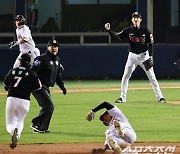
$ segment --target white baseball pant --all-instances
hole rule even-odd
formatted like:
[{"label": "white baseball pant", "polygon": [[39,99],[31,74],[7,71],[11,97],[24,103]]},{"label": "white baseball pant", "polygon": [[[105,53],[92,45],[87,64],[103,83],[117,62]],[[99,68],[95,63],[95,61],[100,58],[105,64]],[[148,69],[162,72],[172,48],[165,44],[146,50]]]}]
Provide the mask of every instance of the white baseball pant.
[{"label": "white baseball pant", "polygon": [[26,116],[29,111],[30,105],[30,101],[28,100],[18,98],[14,97],[8,97],[6,103],[6,126],[7,132],[11,134],[12,135],[14,129],[17,128],[18,130],[18,136],[20,139],[20,136],[24,127],[24,120]]},{"label": "white baseball pant", "polygon": [[145,60],[149,59],[149,53],[147,50],[145,53],[137,54],[130,52],[129,53],[128,58],[126,63],[124,72],[121,83],[121,93],[120,97],[122,98],[123,102],[126,102],[126,98],[128,86],[129,80],[133,72],[138,65],[140,65],[142,67],[146,74],[151,84],[157,99],[158,101],[161,98],[163,98],[162,92],[161,91],[157,80],[155,75],[153,67],[151,67],[147,72],[143,63]]},{"label": "white baseball pant", "polygon": [[33,51],[25,52],[20,52],[20,53],[17,58],[14,64],[13,68],[19,67],[20,65],[19,58],[20,58],[22,54],[27,53],[29,54],[31,58],[31,62],[30,63],[32,67],[34,60],[37,56],[40,56],[40,50],[37,48],[36,47]]}]

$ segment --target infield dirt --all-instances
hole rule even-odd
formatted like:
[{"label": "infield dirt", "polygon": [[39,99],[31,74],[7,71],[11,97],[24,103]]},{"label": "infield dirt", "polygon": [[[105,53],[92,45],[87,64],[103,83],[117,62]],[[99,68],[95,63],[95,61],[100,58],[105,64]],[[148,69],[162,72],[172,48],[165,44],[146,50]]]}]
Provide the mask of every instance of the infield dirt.
[{"label": "infield dirt", "polygon": [[[62,143],[60,144],[39,144],[21,145],[16,145],[18,146],[14,149],[10,149],[9,145],[0,145],[0,153],[3,154],[90,154],[93,148],[103,148],[103,143]],[[156,154],[165,154],[165,151],[165,150],[170,149],[175,146],[175,148],[174,152],[167,151],[167,153],[166,154],[180,154],[180,143],[134,143],[131,147],[131,148],[133,151],[134,147],[138,147],[145,151],[146,150],[148,151],[139,153],[143,154],[141,153]],[[111,154],[114,152],[110,151],[105,153],[109,154]],[[146,149],[148,149],[147,147],[151,147],[150,149],[152,150],[151,152]],[[159,146],[159,150],[157,152],[153,152],[158,148]],[[164,151],[160,153],[160,149]]]}]

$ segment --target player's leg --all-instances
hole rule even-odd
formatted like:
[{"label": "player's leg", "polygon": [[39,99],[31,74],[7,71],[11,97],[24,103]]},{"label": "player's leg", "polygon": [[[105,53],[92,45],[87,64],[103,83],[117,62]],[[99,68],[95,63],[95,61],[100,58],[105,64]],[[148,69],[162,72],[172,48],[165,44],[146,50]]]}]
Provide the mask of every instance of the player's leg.
[{"label": "player's leg", "polygon": [[165,100],[163,97],[162,93],[159,86],[158,82],[155,75],[153,67],[151,67],[148,71],[146,70],[144,65],[143,62],[149,58],[150,58],[149,56],[149,52],[147,51],[144,53],[140,54],[138,58],[139,64],[143,69],[145,72],[151,84],[155,94],[158,101],[163,98]]},{"label": "player's leg", "polygon": [[20,58],[22,54],[20,51],[20,53],[16,59],[14,64],[13,67],[14,68],[21,66],[20,65],[19,57]]},{"label": "player's leg", "polygon": [[114,120],[113,122],[114,128],[115,126],[116,131],[120,137],[123,137],[124,135],[124,131],[123,133],[122,127],[119,121],[118,120]]},{"label": "player's leg", "polygon": [[16,126],[18,120],[17,117],[17,113],[15,107],[16,109],[16,100],[15,102],[13,97],[8,97],[6,103],[6,126],[7,132],[11,135],[11,139],[10,146],[13,150],[17,145],[18,139],[18,128],[17,130]]},{"label": "player's leg", "polygon": [[34,49],[34,50],[28,53],[29,54],[31,58],[31,63],[30,61],[31,67],[33,65],[34,61],[34,59],[38,56],[40,56],[40,50],[37,48]]},{"label": "player's leg", "polygon": [[110,149],[114,151],[114,152],[121,153],[122,149],[121,148],[117,142],[117,136],[116,138],[113,134],[109,134],[105,136],[107,137],[106,138],[105,145],[108,145]]},{"label": "player's leg", "polygon": [[42,88],[43,89],[33,92],[33,96],[35,97],[38,102],[39,106],[43,107],[42,108],[40,111],[38,116],[32,119],[32,123],[40,128],[40,130],[47,131],[49,127],[50,122],[54,109],[54,105],[52,101],[51,97],[49,93],[46,89]]},{"label": "player's leg", "polygon": [[152,86],[154,92],[158,102],[159,101],[160,101],[161,98],[163,98],[162,92],[161,91],[157,80],[155,75],[153,67],[151,67],[147,72],[145,68],[143,68]]},{"label": "player's leg", "polygon": [[128,86],[129,80],[133,72],[137,66],[136,61],[136,54],[134,54],[130,52],[128,56],[128,58],[125,66],[124,73],[122,77],[121,84],[121,93],[120,98],[122,98],[122,101],[125,102],[126,102],[126,97]]},{"label": "player's leg", "polygon": [[14,98],[12,97],[7,97],[6,106],[6,128],[8,133],[12,135],[14,130],[16,126],[17,120],[17,114],[15,108],[16,102],[13,101]]},{"label": "player's leg", "polygon": [[24,120],[28,112],[29,112],[30,102],[31,101],[27,100],[16,98],[17,99],[16,103],[17,101],[17,105],[16,109],[18,114],[17,115],[18,122],[17,123],[16,127],[18,130],[18,135],[20,139],[20,136],[24,127]]},{"label": "player's leg", "polygon": [[[132,128],[130,128],[130,127],[127,123],[118,121],[119,120],[114,120],[113,122],[114,128],[115,126],[116,131],[120,138],[122,138],[126,143],[127,145],[127,143],[130,144],[134,143],[136,139],[136,134]],[[116,142],[119,144],[123,143],[124,145],[124,142]]]}]

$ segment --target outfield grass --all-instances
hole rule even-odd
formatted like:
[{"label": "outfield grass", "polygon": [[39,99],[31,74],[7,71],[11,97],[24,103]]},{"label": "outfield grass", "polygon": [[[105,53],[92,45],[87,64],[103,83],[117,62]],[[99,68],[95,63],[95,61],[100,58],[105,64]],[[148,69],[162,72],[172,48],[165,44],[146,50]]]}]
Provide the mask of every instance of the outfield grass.
[{"label": "outfield grass", "polygon": [[[114,100],[119,97],[120,92],[118,89],[114,91],[71,92],[64,96],[62,93],[52,93],[52,97],[55,105],[55,109],[49,129],[53,132],[48,134],[33,134],[30,128],[31,120],[39,111],[39,107],[33,96],[31,99],[31,104],[30,111],[26,117],[24,129],[19,144],[42,143],[51,143],[74,142],[103,142],[105,139],[104,133],[107,128],[98,120],[99,116],[103,111],[99,111],[96,115],[94,121],[90,122],[86,121],[85,117],[90,110],[101,102],[108,101],[114,104]],[[120,104],[116,104],[123,112],[129,120],[137,134],[137,142],[180,142],[180,105],[167,103],[168,104],[157,103],[152,88],[148,89],[128,90],[127,103]],[[120,80],[105,80],[99,81],[65,81],[65,83],[67,90],[89,88],[87,89],[100,88],[119,88],[120,84]],[[180,86],[180,82],[177,80],[163,80],[159,82],[160,86],[167,86],[161,89],[166,99],[170,102],[180,100],[180,88],[171,88],[174,86]],[[0,102],[1,106],[0,111],[0,119],[1,123],[0,128],[0,143],[9,144],[10,136],[6,131],[5,124],[5,107],[6,95],[0,94]],[[150,87],[148,80],[130,80],[129,87]],[[2,81],[0,87],[0,92],[3,92]],[[56,85],[52,90],[59,89]]]}]

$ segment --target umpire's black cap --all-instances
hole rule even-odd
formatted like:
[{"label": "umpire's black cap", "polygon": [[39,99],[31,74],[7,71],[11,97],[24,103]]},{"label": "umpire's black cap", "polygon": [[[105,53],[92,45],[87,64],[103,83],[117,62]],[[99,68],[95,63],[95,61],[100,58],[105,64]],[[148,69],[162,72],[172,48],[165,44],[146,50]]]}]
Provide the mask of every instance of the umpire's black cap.
[{"label": "umpire's black cap", "polygon": [[53,39],[48,42],[48,46],[53,46],[51,45],[59,47],[59,44],[57,40]]},{"label": "umpire's black cap", "polygon": [[132,14],[132,18],[135,17],[137,17],[142,18],[141,14],[139,12],[135,12]]},{"label": "umpire's black cap", "polygon": [[31,60],[31,57],[26,53],[24,55],[23,53],[19,59],[23,62],[21,63],[24,63],[29,64]]}]

